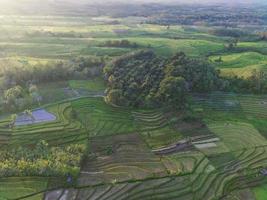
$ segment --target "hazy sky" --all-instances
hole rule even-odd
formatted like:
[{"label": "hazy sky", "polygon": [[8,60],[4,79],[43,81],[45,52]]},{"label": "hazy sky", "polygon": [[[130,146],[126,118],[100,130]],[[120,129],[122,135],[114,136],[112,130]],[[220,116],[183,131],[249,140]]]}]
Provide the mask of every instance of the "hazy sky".
[{"label": "hazy sky", "polygon": [[63,2],[82,3],[90,3],[109,2],[123,2],[127,3],[131,2],[148,3],[152,2],[159,3],[171,3],[169,2],[176,3],[221,3],[234,4],[245,3],[243,2],[250,3],[260,2],[264,2],[267,0],[129,0],[131,1],[127,0],[0,0],[0,3],[11,4],[18,3],[35,2],[33,3],[40,2],[44,3],[47,2],[56,2],[58,1]]},{"label": "hazy sky", "polygon": [[[94,4],[92,5],[98,4],[109,3],[113,2],[128,3],[137,3],[137,2],[142,4],[147,3],[159,3],[168,4],[172,3],[179,4],[191,4],[195,5],[198,4],[213,4],[215,3],[226,4],[232,7],[236,7],[240,6],[240,4],[248,3],[252,3],[253,5],[257,5],[256,1],[257,2],[265,3],[267,6],[267,0],[0,0],[0,10],[2,13],[15,11],[15,12],[23,10],[31,9],[32,7],[40,9],[41,10],[49,10],[54,9],[55,5],[57,5],[57,9],[62,2],[62,5],[71,7],[75,8],[76,6],[74,5],[81,6],[79,5]],[[38,12],[39,11],[35,8],[36,12]]]}]

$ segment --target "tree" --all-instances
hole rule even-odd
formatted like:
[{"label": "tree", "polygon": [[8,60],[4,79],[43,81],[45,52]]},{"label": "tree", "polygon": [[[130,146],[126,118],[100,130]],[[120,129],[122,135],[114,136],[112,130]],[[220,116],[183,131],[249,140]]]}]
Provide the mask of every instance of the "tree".
[{"label": "tree", "polygon": [[252,72],[252,74],[250,78],[249,79],[250,83],[251,81],[251,87],[253,91],[253,92],[260,93],[264,92],[265,89],[266,91],[267,74],[262,70],[258,70],[254,69]]},{"label": "tree", "polygon": [[231,41],[227,46],[228,51],[229,50],[233,50],[234,46],[234,45]]},{"label": "tree", "polygon": [[171,104],[173,106],[176,108],[181,108],[184,106],[185,102],[185,95],[186,93],[185,82],[184,78],[180,77],[178,77],[168,76],[161,81],[158,93],[158,96],[162,102],[163,102],[167,105]]},{"label": "tree", "polygon": [[32,84],[30,84],[29,87],[29,93],[37,93],[38,91],[38,87],[36,85]]},{"label": "tree", "polygon": [[10,127],[13,128],[16,122],[17,118],[17,114],[12,114],[11,116],[11,120]]},{"label": "tree", "polygon": [[9,89],[4,92],[4,97],[5,103],[9,110],[15,109],[19,106],[17,105],[18,103],[18,98],[22,98],[23,96],[23,90],[21,86],[17,86],[13,87]]},{"label": "tree", "polygon": [[207,60],[201,59],[191,59],[186,56],[182,51],[169,60],[168,64],[165,70],[165,72],[166,76],[183,77],[185,81],[186,87],[188,91],[195,92],[206,92],[211,91],[217,89],[222,85],[222,81],[219,77],[219,71],[216,70]]},{"label": "tree", "polygon": [[112,89],[109,91],[108,92],[105,98],[106,103],[107,102],[109,102],[116,105],[121,105],[125,104],[125,100],[124,102],[123,99],[122,91],[118,89]]}]

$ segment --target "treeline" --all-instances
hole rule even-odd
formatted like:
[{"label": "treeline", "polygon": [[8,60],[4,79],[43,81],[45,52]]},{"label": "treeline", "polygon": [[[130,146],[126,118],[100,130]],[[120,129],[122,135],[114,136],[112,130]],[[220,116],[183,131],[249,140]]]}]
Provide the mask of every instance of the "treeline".
[{"label": "treeline", "polygon": [[209,33],[217,36],[230,37],[238,38],[246,36],[249,36],[250,34],[242,30],[235,28],[216,28],[211,30],[210,29]]},{"label": "treeline", "polygon": [[232,92],[245,93],[262,94],[266,94],[267,92],[267,74],[265,70],[259,69],[254,69],[252,72],[251,76],[250,76],[247,78],[240,77],[234,76],[235,77],[226,78],[228,81],[230,86],[228,90],[229,90]]},{"label": "treeline", "polygon": [[182,52],[177,54],[169,59],[157,57],[152,51],[138,51],[136,52],[122,56],[114,60],[105,66],[104,71],[105,78],[108,82],[106,101],[113,104],[131,106],[147,106],[149,107],[167,105],[171,105],[177,108],[181,108],[185,106],[186,101],[185,97],[188,92],[208,92],[214,90],[223,90],[227,85],[227,83],[219,77],[219,72],[212,67],[206,60],[189,58]]},{"label": "treeline", "polygon": [[1,88],[3,89],[7,89],[13,86],[18,85],[24,86],[26,84],[30,82],[38,83],[42,82],[57,81],[72,79],[86,78],[95,77],[101,75],[103,68],[105,64],[105,59],[97,57],[79,57],[70,60],[62,61],[49,62],[46,64],[41,64],[41,63],[33,65],[27,64],[22,64],[18,62],[6,62],[4,67],[3,65],[0,70]]},{"label": "treeline", "polygon": [[41,64],[41,63],[33,65],[27,63],[13,62],[4,62],[6,64],[0,67],[0,86],[1,92],[0,103],[0,111],[9,112],[14,112],[28,108],[33,105],[41,103],[42,97],[36,85],[40,83],[45,82],[65,81],[71,79],[82,79],[93,78],[97,77],[102,76],[103,72],[103,68],[106,61],[104,57],[95,57],[80,57],[69,60],[63,61],[48,62],[47,64]]},{"label": "treeline", "polygon": [[250,42],[254,42],[267,40],[267,33],[265,32],[254,33],[242,30],[238,28],[229,28],[223,27],[225,28],[219,28],[211,29],[209,32],[209,34],[216,35],[216,36],[229,37],[234,38],[231,40],[236,40]]},{"label": "treeline", "polygon": [[80,171],[80,165],[84,155],[86,151],[86,146],[81,144],[72,144],[68,146],[62,147],[49,147],[45,141],[41,141],[33,148],[20,147],[16,148],[0,150],[0,177],[21,176],[61,176],[72,175],[73,177],[77,177]]},{"label": "treeline", "polygon": [[135,42],[133,42],[133,43],[127,40],[110,40],[106,41],[102,44],[99,45],[102,47],[110,47],[125,48],[137,48],[138,46],[139,45]]}]

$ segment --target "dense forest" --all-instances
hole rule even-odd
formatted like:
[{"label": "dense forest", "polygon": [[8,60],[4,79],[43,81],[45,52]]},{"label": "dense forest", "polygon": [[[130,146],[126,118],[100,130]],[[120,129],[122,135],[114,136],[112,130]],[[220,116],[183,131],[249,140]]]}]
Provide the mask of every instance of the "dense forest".
[{"label": "dense forest", "polygon": [[[170,58],[164,58],[156,56],[156,54],[151,51],[137,51],[117,58],[107,64],[104,69],[104,76],[108,83],[106,101],[115,105],[146,106],[151,107],[169,105],[178,108],[184,108],[186,101],[186,94],[193,93],[207,93],[213,91],[217,91],[263,93],[267,91],[267,77],[265,72],[260,70],[254,70],[252,74],[248,79],[244,79],[236,77],[224,78],[220,77],[220,70],[215,69],[212,63],[205,59],[201,58],[191,58],[180,52]],[[221,62],[219,59],[215,62]]]},{"label": "dense forest", "polygon": [[214,90],[225,89],[224,81],[219,78],[219,72],[212,67],[207,61],[200,59],[192,59],[188,57],[182,52],[176,54],[176,55],[169,59],[157,57],[152,51],[138,51],[127,55],[123,56],[114,60],[105,66],[104,70],[105,76],[108,81],[107,95],[106,100],[114,104],[123,105],[141,106],[172,105],[178,107],[183,107],[185,103],[185,97],[187,92],[208,92]]}]

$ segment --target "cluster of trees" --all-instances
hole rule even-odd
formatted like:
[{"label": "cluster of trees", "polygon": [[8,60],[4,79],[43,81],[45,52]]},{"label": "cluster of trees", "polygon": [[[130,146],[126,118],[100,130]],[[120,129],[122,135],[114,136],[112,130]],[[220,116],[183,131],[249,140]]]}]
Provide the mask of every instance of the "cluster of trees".
[{"label": "cluster of trees", "polygon": [[223,89],[226,85],[225,81],[219,78],[219,72],[214,69],[206,60],[198,59],[192,59],[188,57],[182,52],[177,54],[171,58],[167,59],[157,57],[152,51],[139,51],[119,57],[106,65],[104,69],[104,73],[105,77],[108,82],[108,86],[106,100],[107,102],[118,105],[143,106],[148,106],[171,105],[177,108],[181,108],[185,106],[186,101],[185,97],[187,92],[208,92],[212,90]]},{"label": "cluster of trees", "polygon": [[35,65],[31,65],[26,63],[14,62],[9,62],[5,63],[5,66],[1,67],[0,71],[0,75],[2,82],[1,87],[5,89],[11,87],[15,85],[20,85],[22,86],[30,82],[40,83],[41,82],[57,81],[77,78],[86,78],[98,76],[102,74],[102,70],[104,66],[105,62],[105,58],[93,57],[80,57],[65,61],[48,62],[47,64],[42,64],[40,63]]},{"label": "cluster of trees", "polygon": [[238,38],[249,35],[249,33],[247,33],[242,30],[234,28],[217,28],[210,30],[209,33],[215,35],[219,36],[228,37]]},{"label": "cluster of trees", "polygon": [[237,47],[238,43],[238,39],[236,38],[231,40],[228,42],[229,43],[225,45],[225,49],[228,51],[232,51],[233,50]]},{"label": "cluster of trees", "polygon": [[80,169],[80,164],[86,151],[86,146],[81,144],[72,144],[68,146],[62,147],[49,147],[45,141],[40,141],[34,148],[30,149],[25,147],[21,147],[9,149],[0,150],[0,177],[15,176],[65,176],[70,174],[74,177],[78,176]]},{"label": "cluster of trees", "polygon": [[90,33],[78,33],[73,31],[65,32],[60,32],[44,31],[34,31],[32,32],[26,33],[26,36],[29,37],[61,37],[65,38],[63,37],[70,38],[83,38],[91,36],[88,34]]},{"label": "cluster of trees", "polygon": [[138,44],[134,42],[135,43],[132,43],[128,40],[109,40],[107,41],[106,41],[102,44],[99,46],[110,47],[126,48],[137,48],[138,46]]},{"label": "cluster of trees", "polygon": [[2,110],[10,112],[11,111],[23,110],[34,104],[40,104],[42,100],[37,87],[36,84],[44,82],[60,81],[64,81],[70,79],[80,79],[93,78],[97,77],[102,76],[102,72],[106,61],[106,57],[97,57],[94,56],[90,57],[80,57],[74,58],[70,60],[62,61],[49,62],[46,64],[39,63],[34,65],[32,65],[27,62],[18,62],[7,60],[5,61],[3,66],[0,66],[0,88],[2,92],[0,99]]},{"label": "cluster of trees", "polygon": [[30,84],[25,87],[24,88],[19,85],[14,86],[8,89],[4,90],[3,99],[3,110],[6,111],[14,111],[21,110],[31,105],[36,103],[40,104],[42,99],[43,98],[39,95],[39,91],[37,86],[33,84]]},{"label": "cluster of trees", "polygon": [[[246,25],[250,24],[255,26],[255,24],[260,25],[266,24],[266,15],[261,15],[258,11],[259,8],[251,6],[247,6],[243,5],[235,8],[235,12],[232,12],[231,6],[223,5],[196,5],[198,6],[193,5],[183,6],[170,5],[165,7],[164,6],[158,7],[152,7],[146,6],[147,9],[145,13],[149,16],[150,23],[165,24],[173,24],[196,25],[206,25],[215,26],[232,27],[234,28],[244,24]],[[262,12],[266,12],[266,8],[263,8]]]},{"label": "cluster of trees", "polygon": [[267,72],[260,69],[254,69],[251,76],[247,78],[240,77],[234,76],[236,77],[227,78],[229,83],[229,90],[234,92],[247,93],[266,94],[267,90]]}]

